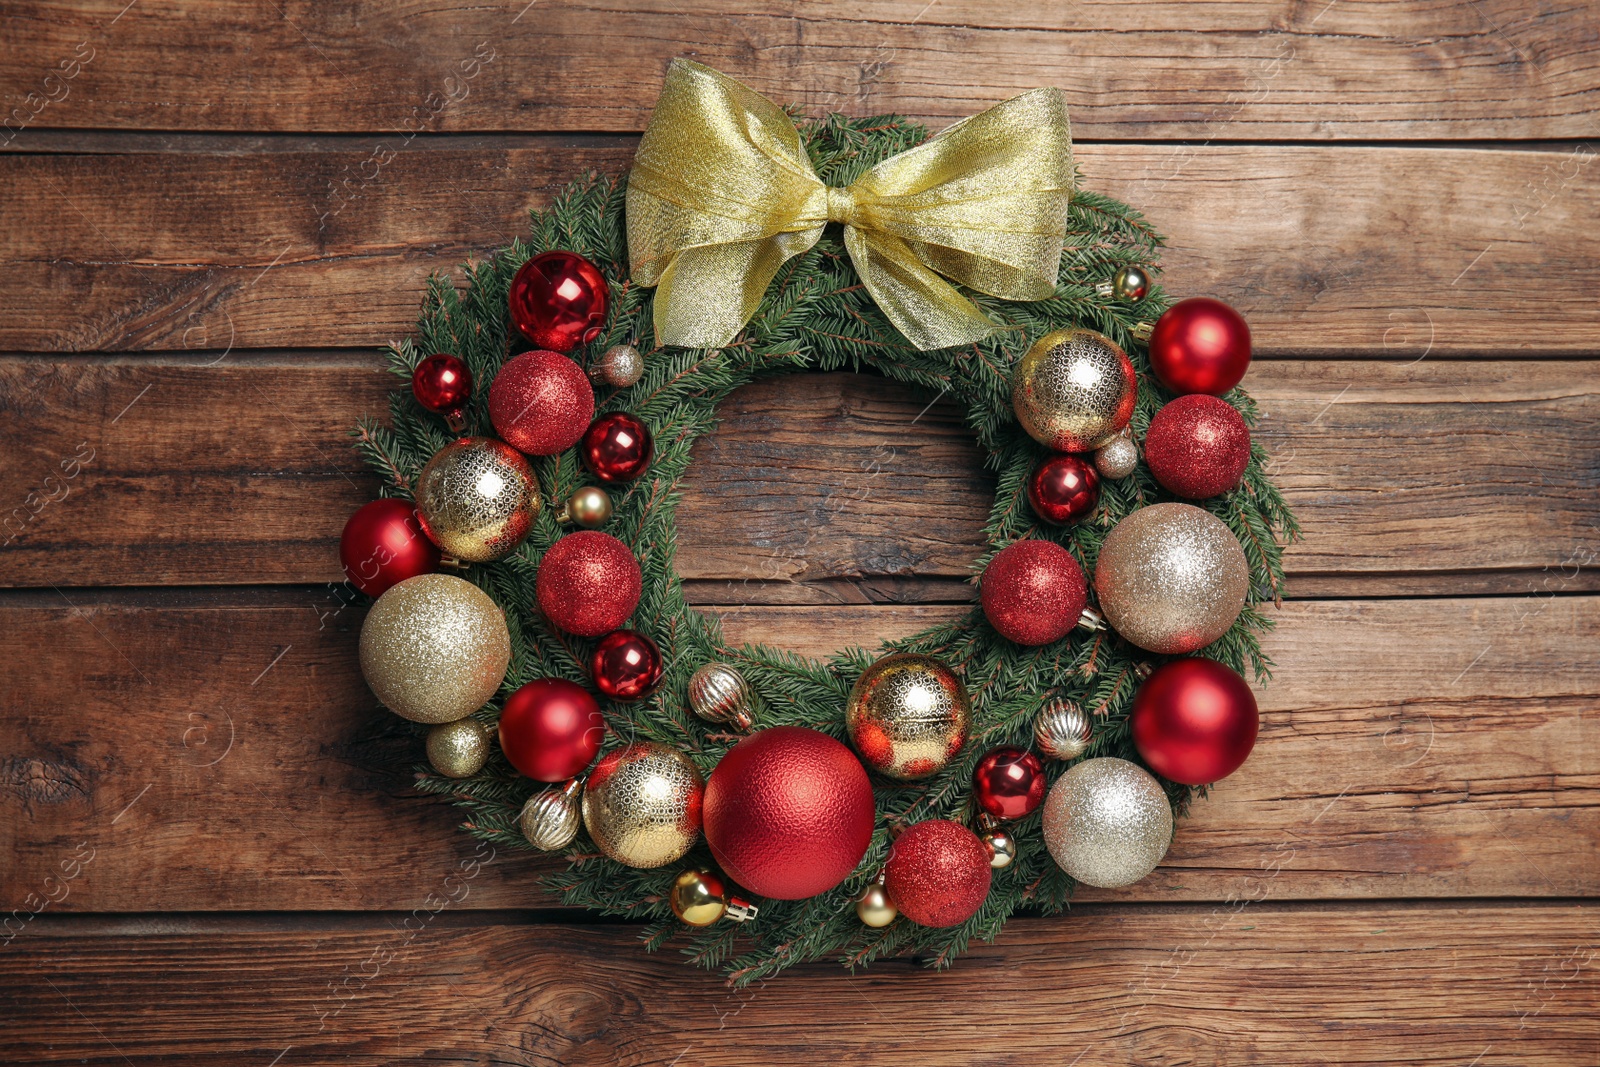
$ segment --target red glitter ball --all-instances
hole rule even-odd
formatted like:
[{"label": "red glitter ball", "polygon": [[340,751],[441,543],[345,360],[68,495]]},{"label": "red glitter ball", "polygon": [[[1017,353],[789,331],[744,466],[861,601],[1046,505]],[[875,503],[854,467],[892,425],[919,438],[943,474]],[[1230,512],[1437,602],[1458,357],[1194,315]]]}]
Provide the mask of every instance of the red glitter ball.
[{"label": "red glitter ball", "polygon": [[1237,488],[1250,459],[1250,434],[1241,414],[1227,402],[1205,393],[1182,396],[1165,405],[1152,420],[1145,441],[1146,461],[1154,477],[1168,490],[1187,499],[1206,499]]},{"label": "red glitter ball", "polygon": [[1045,798],[1046,784],[1042,762],[1035,753],[1013,746],[1002,746],[985,753],[975,770],[973,796],[986,813],[998,819],[1010,820],[1024,817],[1038,808]]},{"label": "red glitter ball", "polygon": [[489,414],[499,436],[520,451],[532,455],[554,455],[572,446],[582,437],[594,414],[594,393],[588,378],[575,362],[552,351],[536,351],[520,354],[503,366],[490,387]]},{"label": "red glitter ball", "polygon": [[462,360],[451,354],[439,353],[430,356],[420,362],[412,374],[412,387],[414,396],[422,407],[437,414],[448,414],[463,409],[472,395],[472,376],[470,370]]},{"label": "red glitter ball", "polygon": [[928,820],[909,827],[892,843],[885,869],[885,888],[902,915],[916,923],[930,927],[950,927],[966,921],[982,906],[991,886],[990,855],[980,839],[969,828],[947,820]]},{"label": "red glitter ball", "polygon": [[1068,454],[1052,454],[1041,460],[1030,476],[1027,487],[1027,495],[1031,508],[1040,519],[1053,525],[1063,525],[1080,521],[1093,512],[1099,500],[1099,475],[1093,463],[1079,456]]},{"label": "red glitter ball", "polygon": [[530,258],[515,274],[509,290],[509,309],[514,324],[527,339],[538,347],[565,353],[596,338],[605,322],[609,301],[609,291],[604,277],[596,266],[584,257],[568,251],[550,251]]},{"label": "red glitter ball", "polygon": [[579,531],[561,538],[546,552],[539,566],[536,581],[536,596],[541,610],[559,629],[582,636],[597,637],[619,628],[637,606],[642,590],[642,571],[628,547],[615,537],[596,531]]},{"label": "red glitter ball", "polygon": [[631,630],[616,630],[606,635],[597,645],[590,658],[591,676],[600,692],[613,700],[630,702],[646,698],[658,688],[663,672],[663,663],[659,648],[648,636]]},{"label": "red glitter ball", "polygon": [[623,412],[614,412],[597,418],[583,436],[578,452],[586,467],[600,480],[607,483],[630,481],[640,476],[648,467],[653,454],[653,438],[645,423],[633,415]]},{"label": "red glitter ball", "polygon": [[1087,601],[1087,583],[1078,562],[1068,551],[1053,542],[1031,539],[1014,542],[991,560],[981,580],[981,601],[986,618],[1002,636],[1019,644],[1034,646],[1059,640],[1076,626]]}]

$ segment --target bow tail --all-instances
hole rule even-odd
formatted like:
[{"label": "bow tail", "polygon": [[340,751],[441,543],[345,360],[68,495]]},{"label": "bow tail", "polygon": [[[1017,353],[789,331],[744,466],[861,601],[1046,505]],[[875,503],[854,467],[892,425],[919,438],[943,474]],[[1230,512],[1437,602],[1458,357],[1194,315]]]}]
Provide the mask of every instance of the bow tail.
[{"label": "bow tail", "polygon": [[687,348],[712,349],[728,346],[755,314],[773,278],[786,261],[814,246],[823,229],[817,227],[753,240],[687,248],[676,253],[661,274],[655,295],[653,317],[658,343]]},{"label": "bow tail", "polygon": [[999,329],[982,311],[941,276],[923,264],[904,240],[886,233],[846,225],[844,237],[850,257],[869,294],[891,323],[919,350],[930,350],[968,344],[984,339]]}]

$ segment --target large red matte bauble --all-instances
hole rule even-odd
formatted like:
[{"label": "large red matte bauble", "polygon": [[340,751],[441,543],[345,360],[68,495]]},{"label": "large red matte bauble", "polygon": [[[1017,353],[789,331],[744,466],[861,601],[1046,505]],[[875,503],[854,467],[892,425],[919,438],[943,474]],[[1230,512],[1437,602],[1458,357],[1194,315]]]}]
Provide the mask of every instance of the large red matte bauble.
[{"label": "large red matte bauble", "polygon": [[510,763],[523,775],[544,782],[563,782],[582,772],[596,758],[606,727],[597,702],[584,688],[564,679],[547,678],[533,681],[517,689],[506,701],[498,724],[499,745]]},{"label": "large red matte bauble", "polygon": [[663,663],[659,647],[646,635],[630,630],[617,630],[608,634],[598,642],[590,658],[591,676],[602,694],[614,700],[625,702],[640,700],[652,694],[661,682]]},{"label": "large red matte bauble", "polygon": [[1099,475],[1093,463],[1079,456],[1070,454],[1053,454],[1046,457],[1034,468],[1027,485],[1027,497],[1034,513],[1042,520],[1053,525],[1062,525],[1079,522],[1093,512],[1099,500]]},{"label": "large red matte bauble", "polygon": [[594,414],[594,389],[581,368],[569,358],[551,351],[532,351],[517,356],[502,367],[490,387],[489,414],[499,436],[521,452],[533,455],[552,455],[568,449],[582,437]]},{"label": "large red matte bauble", "polygon": [[1087,584],[1080,566],[1068,551],[1053,542],[1029,539],[1015,542],[991,559],[981,579],[981,601],[986,618],[1002,636],[1019,644],[1032,646],[1050,643],[1066,635],[1077,624],[1087,601]]},{"label": "large red matte bauble", "polygon": [[1251,360],[1251,337],[1249,328],[1242,316],[1228,305],[1210,298],[1190,298],[1175,304],[1157,320],[1149,340],[1149,355],[1151,367],[1158,379],[1172,391],[1183,394],[1204,393],[1219,396],[1238,384],[1245,374]]},{"label": "large red matte bauble", "polygon": [[707,783],[704,805],[704,832],[716,861],[732,879],[755,894],[781,900],[804,899],[834,888],[857,867],[870,842],[875,819],[874,795],[866,772],[850,749],[830,736],[807,728],[784,725],[763,730],[740,741],[719,762]]},{"label": "large red matte bauble", "polygon": [[1135,695],[1131,715],[1132,738],[1143,760],[1155,773],[1175,782],[1194,786],[1221,780],[1242,765],[1253,748],[1260,725],[1256,700],[1245,679],[1226,665],[1204,658],[1185,658],[1168,662],[1151,674]]},{"label": "large red matte bauble", "polygon": [[902,915],[914,922],[927,927],[952,927],[970,918],[983,904],[991,885],[990,854],[976,834],[965,826],[947,820],[929,820],[912,825],[897,837],[891,847],[885,869],[884,887]]},{"label": "large red matte bauble", "polygon": [[597,418],[584,434],[579,447],[579,454],[586,467],[603,482],[610,483],[630,481],[640,476],[648,467],[653,454],[653,437],[643,421],[628,413],[614,412]]},{"label": "large red matte bauble", "polygon": [[347,579],[361,592],[377,597],[392,586],[411,577],[437,571],[441,558],[440,549],[423,533],[413,505],[405,500],[387,498],[372,501],[358,509],[345,524],[340,541],[340,556]]},{"label": "large red matte bauble", "polygon": [[637,605],[642,591],[642,573],[636,558],[619,539],[597,531],[579,531],[561,538],[546,552],[538,568],[535,593],[541,610],[559,629],[582,636],[596,637],[621,627]]},{"label": "large red matte bauble", "polygon": [[985,812],[998,819],[1009,820],[1021,818],[1035,811],[1045,798],[1046,782],[1042,761],[1034,753],[1018,747],[1004,746],[992,750],[983,756],[974,773],[974,798]]},{"label": "large red matte bauble", "polygon": [[1249,461],[1251,438],[1243,418],[1233,406],[1214,396],[1199,394],[1179,397],[1167,404],[1152,419],[1145,439],[1145,457],[1153,476],[1168,490],[1188,499],[1205,499],[1237,488]]},{"label": "large red matte bauble", "polygon": [[604,325],[609,301],[609,291],[604,277],[595,265],[581,256],[568,251],[550,251],[530,258],[514,276],[509,292],[509,304],[512,321],[523,336],[538,347],[564,353],[595,339]]},{"label": "large red matte bauble", "polygon": [[431,412],[443,415],[460,412],[470,400],[472,389],[472,374],[464,361],[451,354],[440,353],[429,356],[420,362],[413,372],[412,381],[413,395],[420,405]]}]

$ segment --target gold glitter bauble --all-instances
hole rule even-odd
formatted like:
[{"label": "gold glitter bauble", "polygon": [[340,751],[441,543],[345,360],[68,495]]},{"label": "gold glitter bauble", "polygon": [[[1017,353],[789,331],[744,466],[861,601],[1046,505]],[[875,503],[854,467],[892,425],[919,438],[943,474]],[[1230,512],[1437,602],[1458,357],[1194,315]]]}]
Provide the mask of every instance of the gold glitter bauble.
[{"label": "gold glitter bauble", "polygon": [[1173,835],[1173,816],[1166,794],[1153,776],[1134,763],[1111,756],[1084,761],[1069,769],[1053,786],[1043,809],[1043,833],[1047,848],[1058,865],[1078,882],[1102,888],[1115,888],[1136,882],[1151,872],[1166,854]]},{"label": "gold glitter bauble", "polygon": [[1139,459],[1138,448],[1129,436],[1119,435],[1096,450],[1094,454],[1094,464],[1100,475],[1108,480],[1119,480],[1133,473],[1137,467]]},{"label": "gold glitter bauble", "polygon": [[712,723],[734,723],[746,730],[752,725],[753,701],[749,685],[736,669],[725,663],[706,663],[696,670],[688,683],[687,695],[690,707],[699,718]]},{"label": "gold glitter bauble", "polygon": [[596,846],[608,857],[634,868],[656,868],[679,859],[692,847],[701,832],[704,785],[700,773],[685,755],[673,748],[653,742],[639,742],[606,754],[591,772],[583,793],[583,822]]},{"label": "gold glitter bauble", "polygon": [[369,611],[360,633],[359,656],[363,675],[380,701],[402,717],[424,723],[451,722],[471,714],[494,696],[502,681],[511,658],[510,638],[503,612],[480,588],[458,577],[444,574],[424,574],[402,581],[383,593]]},{"label": "gold glitter bauble", "polygon": [[453,778],[467,778],[477,773],[485,764],[491,752],[490,732],[480,722],[470,717],[433,726],[427,733],[426,752],[429,763],[440,774]]},{"label": "gold glitter bauble", "polygon": [[519,824],[524,835],[533,846],[544,851],[557,851],[570,845],[575,838],[580,826],[580,782],[575,778],[563,784],[542,789],[527,800],[519,816]]},{"label": "gold glitter bauble", "polygon": [[1040,708],[1035,720],[1035,742],[1041,752],[1049,758],[1064,760],[1076,758],[1086,750],[1093,737],[1092,721],[1080,706],[1068,700],[1058,698],[1050,701]]},{"label": "gold glitter bauble", "polygon": [[1110,625],[1125,639],[1142,648],[1162,654],[1184,654],[1207,646],[1228,631],[1245,605],[1250,581],[1250,568],[1238,540],[1221,519],[1195,506],[1179,503],[1162,503],[1139,509],[1122,520],[1105,539],[1096,562],[1094,584],[1101,609]]},{"label": "gold glitter bauble", "polygon": [[589,368],[589,374],[593,380],[599,383],[619,388],[632,387],[642,376],[645,362],[635,346],[624,344],[611,347]]},{"label": "gold glitter bauble", "polygon": [[868,886],[856,902],[856,911],[861,922],[868,927],[875,928],[886,927],[898,917],[898,909],[881,883],[875,883]]},{"label": "gold glitter bauble", "polygon": [[890,778],[913,781],[934,774],[958,753],[965,741],[971,717],[970,699],[963,684],[949,668],[932,657],[911,653],[894,653],[874,662],[856,681],[846,707],[847,732],[865,764]]},{"label": "gold glitter bauble", "polygon": [[1012,403],[1020,424],[1030,436],[1055,451],[1082,452],[1097,449],[1129,425],[1137,393],[1137,377],[1127,354],[1106,336],[1089,329],[1077,328],[1051,332],[1038,339],[1014,369],[1012,384]]},{"label": "gold glitter bauble", "polygon": [[599,529],[613,516],[613,503],[605,490],[593,486],[579,487],[570,495],[556,517],[560,523],[570,522],[587,529]]},{"label": "gold glitter bauble", "polygon": [[538,482],[526,459],[511,446],[493,438],[468,436],[443,447],[427,462],[417,479],[415,502],[420,522],[428,535],[445,553],[468,562],[491,562],[511,554],[531,530],[541,504]]}]

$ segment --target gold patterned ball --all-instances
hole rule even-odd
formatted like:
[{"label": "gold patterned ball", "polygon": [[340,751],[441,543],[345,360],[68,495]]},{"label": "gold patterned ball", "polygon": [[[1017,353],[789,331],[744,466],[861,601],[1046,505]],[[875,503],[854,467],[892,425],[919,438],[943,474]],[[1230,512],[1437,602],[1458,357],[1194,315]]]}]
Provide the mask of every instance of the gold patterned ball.
[{"label": "gold patterned ball", "polygon": [[1132,474],[1137,467],[1139,456],[1138,448],[1131,438],[1125,434],[1120,434],[1094,452],[1094,462],[1099,475],[1110,480],[1120,480]]},{"label": "gold patterned ball", "polygon": [[1111,756],[1084,761],[1071,768],[1053,785],[1044,807],[1042,826],[1046,845],[1055,862],[1076,881],[1102,888],[1115,888],[1131,884],[1148,875],[1165,856],[1173,835],[1173,816],[1166,794],[1152,775],[1134,763]]},{"label": "gold patterned ball", "polygon": [[629,387],[638,382],[644,370],[644,359],[635,346],[624,344],[610,347],[589,369],[590,377],[598,383],[619,388]]},{"label": "gold patterned ball", "polygon": [[437,724],[428,731],[426,742],[426,752],[429,763],[439,774],[458,779],[470,777],[483,768],[491,752],[490,732],[471,716],[456,721]]},{"label": "gold patterned ball", "polygon": [[665,745],[652,742],[638,742],[604,755],[589,776],[582,800],[583,823],[599,850],[612,859],[635,868],[656,868],[680,859],[694,844],[701,830],[704,786],[699,770],[683,753]]},{"label": "gold patterned ball", "polygon": [[714,723],[733,723],[744,729],[751,727],[753,712],[753,698],[747,682],[737,670],[728,664],[714,662],[702,665],[692,676],[688,685],[687,696],[691,708],[700,719]]},{"label": "gold patterned ball", "polygon": [[1127,354],[1106,336],[1083,327],[1046,333],[1033,344],[1013,372],[1012,401],[1019,423],[1031,437],[1055,451],[1082,452],[1099,448],[1127,426],[1133,412],[1137,390],[1137,376]]},{"label": "gold patterned ball", "polygon": [[580,827],[580,783],[576,778],[561,785],[552,785],[541,790],[528,799],[519,815],[519,825],[525,837],[534,847],[544,851],[557,851],[570,845],[575,838]]},{"label": "gold patterned ball", "polygon": [[881,658],[866,669],[854,685],[847,704],[846,727],[852,742],[866,765],[891,778],[908,781],[924,778],[939,771],[957,754],[965,742],[971,718],[971,703],[964,685],[950,669],[932,657],[913,653],[896,653]]},{"label": "gold patterned ball", "polygon": [[1094,583],[1100,606],[1109,624],[1125,639],[1142,648],[1162,654],[1184,654],[1207,646],[1228,631],[1245,605],[1250,581],[1250,568],[1238,540],[1224,522],[1207,511],[1188,504],[1162,503],[1139,509],[1122,520],[1105,539],[1096,563]]},{"label": "gold patterned ball", "polygon": [[368,612],[360,635],[359,656],[363,675],[380,702],[404,718],[423,723],[453,722],[470,714],[492,698],[502,682],[511,657],[511,642],[503,612],[480,588],[458,577],[444,574],[424,574],[402,581],[383,593]]},{"label": "gold patterned ball", "polygon": [[418,477],[415,498],[419,520],[428,536],[447,554],[469,562],[489,562],[509,556],[530,532],[542,502],[538,482],[526,459],[511,446],[490,437],[466,437],[445,446],[430,459]]}]

